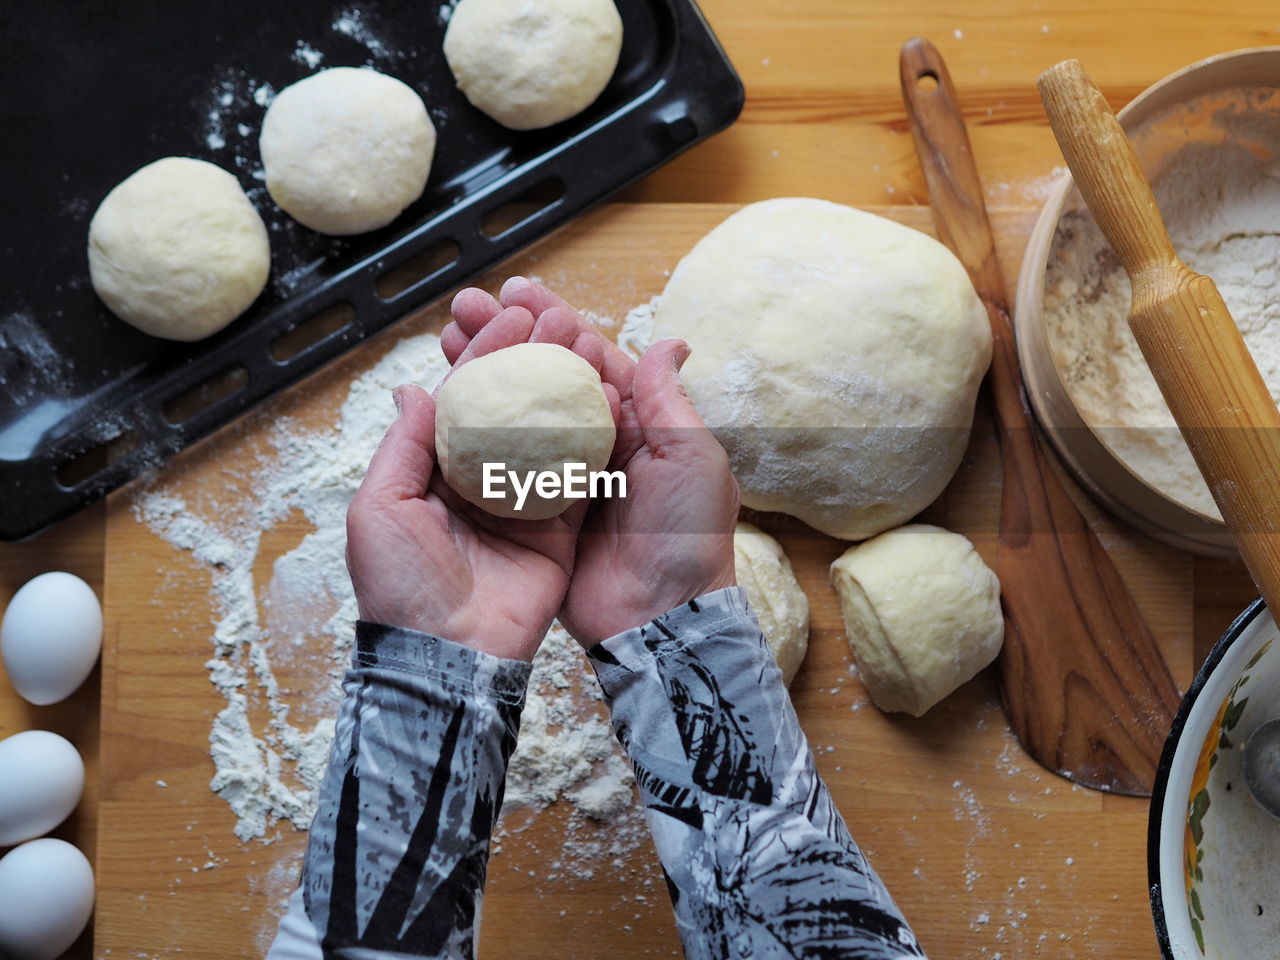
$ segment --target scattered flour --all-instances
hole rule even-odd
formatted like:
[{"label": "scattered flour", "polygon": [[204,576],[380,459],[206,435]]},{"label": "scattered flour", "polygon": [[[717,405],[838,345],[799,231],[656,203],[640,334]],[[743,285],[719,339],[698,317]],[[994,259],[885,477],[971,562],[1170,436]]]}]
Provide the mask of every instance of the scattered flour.
[{"label": "scattered flour", "polygon": [[303,40],[298,40],[293,55],[293,59],[300,64],[304,65],[314,71],[324,59],[324,54]]},{"label": "scattered flour", "polygon": [[[210,680],[227,703],[213,721],[210,737],[214,773],[210,785],[236,813],[238,839],[271,842],[280,835],[273,827],[283,819],[304,830],[313,814],[331,739],[357,611],[344,560],[346,507],[395,412],[388,391],[407,381],[433,387],[447,370],[436,335],[403,339],[376,365],[353,383],[334,428],[306,430],[284,419],[272,425],[273,456],[265,457],[252,479],[253,495],[247,501],[191,503],[160,482],[134,495],[135,514],[166,541],[187,552],[209,573],[214,612],[208,668]],[[518,747],[510,765],[504,815],[514,808],[540,809],[562,799],[571,810],[559,871],[566,873],[585,856],[617,857],[644,841],[630,769],[612,735],[599,690],[575,641],[556,625],[536,658]],[[299,511],[313,528],[296,546],[276,559],[265,584],[254,576],[265,534]],[[283,689],[276,675],[311,676],[314,689]],[[609,831],[583,838],[587,820],[611,825]]]},{"label": "scattered flour", "polygon": [[362,10],[356,7],[349,7],[339,12],[331,24],[332,30],[357,42],[367,50],[373,59],[382,60],[399,58],[400,53],[388,45],[371,27]]},{"label": "scattered flour", "polygon": [[[1209,113],[1212,121],[1196,129],[1209,130],[1215,139],[1192,141],[1171,154],[1153,180],[1153,190],[1178,253],[1192,269],[1214,279],[1275,399],[1280,397],[1280,185],[1280,94],[1265,102],[1245,93],[1242,102],[1187,107],[1188,114]],[[1181,504],[1213,518],[1220,515],[1127,324],[1131,284],[1088,210],[1071,206],[1060,220],[1049,257],[1045,280],[1044,323],[1054,361],[1081,416],[1131,470]],[[1160,135],[1158,128],[1134,136],[1140,152],[1144,139]]]},{"label": "scattered flour", "polygon": [[647,302],[636,307],[629,311],[617,336],[617,345],[625,352],[637,360],[653,342],[655,317],[660,298],[655,295]]}]

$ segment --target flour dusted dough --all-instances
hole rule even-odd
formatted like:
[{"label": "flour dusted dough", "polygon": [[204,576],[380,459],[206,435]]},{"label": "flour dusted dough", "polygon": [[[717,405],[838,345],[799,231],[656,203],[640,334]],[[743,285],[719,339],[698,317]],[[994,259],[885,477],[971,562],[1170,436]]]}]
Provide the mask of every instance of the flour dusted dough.
[{"label": "flour dusted dough", "polygon": [[418,93],[400,81],[372,70],[342,67],[321,71],[282,90],[269,107],[263,123],[260,146],[268,191],[278,205],[305,226],[328,235],[348,235],[364,233],[387,225],[422,194],[431,168],[436,140],[436,132]]},{"label": "flour dusted dough", "polygon": [[965,537],[930,525],[908,525],[886,533],[850,549],[831,565],[831,579],[839,594],[846,631],[863,683],[877,706],[886,711],[903,711],[919,717],[996,658],[1004,641],[999,582]]},{"label": "flour dusted dough", "polygon": [[271,267],[267,229],[235,177],[211,163],[184,157],[167,157],[143,167],[115,187],[102,202],[89,225],[88,258],[93,289],[115,315],[153,337],[195,342],[222,329],[250,306],[264,288]]},{"label": "flour dusted dough", "polygon": [[938,496],[958,466],[967,443],[977,389],[991,357],[989,322],[963,267],[947,249],[922,233],[877,216],[817,199],[777,199],[747,206],[706,235],[678,265],[658,303],[655,337],[682,337],[693,349],[682,375],[692,401],[727,449],[747,507],[793,514],[828,535],[860,540],[907,520]]},{"label": "flour dusted dough", "polygon": [[473,105],[509,129],[526,130],[547,127],[577,114],[594,102],[607,85],[617,65],[621,48],[623,25],[613,0],[461,0],[451,15],[444,41],[444,53],[460,89]]},{"label": "flour dusted dough", "polygon": [[809,606],[807,598],[799,584],[790,562],[777,541],[754,525],[739,522],[734,533],[735,572],[738,584],[742,587],[781,670],[785,684],[790,685],[807,652],[809,633]]},{"label": "flour dusted dough", "polygon": [[516,497],[509,482],[505,485],[506,499],[483,497],[483,463],[502,463],[522,476],[533,470],[563,472],[565,462],[586,463],[588,472],[603,470],[610,460],[616,429],[599,376],[589,363],[566,348],[554,344],[523,343],[488,354],[459,366],[441,387],[436,399],[436,450],[445,481],[466,500],[497,516],[539,520],[557,516],[575,502],[563,497],[542,499],[531,490],[522,510],[515,510]]}]

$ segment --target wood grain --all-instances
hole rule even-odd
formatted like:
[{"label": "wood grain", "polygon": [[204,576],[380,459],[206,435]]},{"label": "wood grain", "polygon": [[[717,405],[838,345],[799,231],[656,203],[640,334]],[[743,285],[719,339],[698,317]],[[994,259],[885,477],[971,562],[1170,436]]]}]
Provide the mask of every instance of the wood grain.
[{"label": "wood grain", "polygon": [[1092,74],[1117,109],[1154,81],[1192,62],[1229,50],[1280,43],[1280,23],[1272,0],[1237,0],[1216,6],[1193,0],[1100,3],[1095,0],[1046,0],[1036,3],[987,0],[872,3],[865,0],[703,0],[699,3],[743,78],[748,96],[743,115],[733,127],[628,190],[622,200],[750,202],[776,196],[815,196],[855,204],[927,204],[927,190],[915,158],[898,87],[898,50],[910,36],[927,36],[939,47],[965,95],[964,108],[989,205],[1005,206],[1042,203],[1054,169],[1063,167],[1034,87],[1036,77],[1054,62],[1087,51]]},{"label": "wood grain", "polygon": [[[742,203],[778,196],[813,195],[858,205],[926,203],[927,195],[898,91],[897,58],[901,42],[916,34],[935,39],[965,93],[964,108],[1007,276],[1017,265],[1024,233],[994,207],[1039,206],[1062,163],[1033,84],[1045,67],[1086,50],[1091,70],[1116,108],[1172,70],[1221,51],[1280,42],[1273,0],[1235,0],[1225,7],[1192,0],[1144,0],[1123,4],[1052,0],[1032,5],[1001,0],[887,4],[853,0],[701,0],[700,5],[745,81],[748,102],[740,122],[622,193],[628,201]],[[1155,957],[1142,887],[1142,839],[1134,804],[1121,800],[1119,823],[1099,809],[1059,816],[1024,816],[1004,834],[995,864],[987,868],[989,839],[971,847],[953,832],[937,836],[896,809],[880,824],[877,811],[848,810],[863,841],[874,848],[905,825],[913,831],[915,854],[949,843],[947,858],[913,876],[909,864],[893,873],[894,889],[936,919],[927,944],[935,956]],[[1114,520],[1068,482],[1066,486],[1121,569],[1181,684],[1254,591],[1241,565],[1172,551]],[[34,574],[59,567],[79,572],[97,587],[103,582],[105,511],[97,507],[24,544],[0,544],[0,601]],[[92,677],[73,698],[55,708],[30,708],[0,681],[0,731],[8,733],[43,725],[73,737],[93,768],[99,691]],[[215,955],[222,928],[213,922],[167,928],[167,939],[152,925],[127,956],[175,954],[203,934],[213,938],[203,949]],[[1104,839],[1111,852],[1055,865],[1048,852],[1032,873],[1019,873],[1009,859],[1048,840],[1049,850],[1067,856]],[[134,612],[115,636],[124,645],[165,626],[168,605]],[[984,488],[980,497],[951,498],[931,516],[944,525],[996,503],[998,489]],[[96,784],[92,775],[67,837],[92,846]],[[159,819],[149,833],[140,824],[129,836],[140,845],[160,844],[171,823]],[[167,555],[148,553],[176,581],[200,574]],[[609,310],[634,306],[638,290],[622,286]],[[127,915],[112,935],[117,958],[128,943]],[[196,686],[186,709],[207,710],[209,690]],[[969,868],[985,873],[968,891],[955,877]],[[232,898],[243,895],[251,871],[246,867],[231,884]],[[361,364],[385,348],[385,339],[358,348]],[[163,804],[163,795],[143,783],[138,788],[149,804]],[[1020,921],[1017,914],[1033,895],[1045,904]],[[944,827],[953,816],[943,803],[928,809]],[[242,926],[248,913],[231,906],[229,927]],[[928,902],[941,873],[954,885]],[[1001,795],[993,786],[977,791],[979,800],[997,802]],[[547,278],[579,287],[582,278],[559,273]],[[816,633],[814,664],[828,662],[819,656],[826,633]],[[584,937],[601,930],[583,922],[570,930]],[[204,639],[168,635],[199,650]],[[88,936],[70,955],[90,956]],[[522,956],[517,934],[501,942]],[[163,899],[170,899],[163,876],[153,881]],[[977,923],[979,899],[991,920]],[[205,613],[197,589],[192,612]],[[1051,905],[1076,901],[1076,913]],[[576,263],[591,272],[594,263],[586,256]],[[819,703],[820,690],[800,694]],[[946,772],[968,774],[962,763]],[[138,574],[158,579],[155,567]]]},{"label": "wood grain", "polygon": [[[1145,803],[1079,789],[1045,772],[1024,754],[1004,722],[994,670],[986,672],[923,719],[883,715],[870,704],[855,676],[826,567],[847,546],[777,514],[751,517],[781,540],[812,603],[812,649],[793,686],[793,698],[823,774],[852,829],[915,926],[931,957],[1031,956],[1051,942],[1054,956],[1154,956],[1145,885]],[[285,825],[272,845],[238,843],[226,803],[209,791],[208,732],[222,701],[205,678],[212,622],[208,572],[137,524],[125,490],[110,503],[107,538],[110,651],[103,673],[103,780],[100,810],[98,953],[162,955],[181,946],[183,957],[239,957],[264,949],[276,924],[280,899],[292,886],[305,836]],[[553,808],[504,838],[491,866],[480,956],[563,960],[670,955],[677,947],[663,885],[647,840],[623,857],[587,859],[594,876],[549,876],[566,854],[564,811]],[[733,206],[643,204],[605,207],[482,281],[491,290],[511,271],[539,276],[584,309],[615,320],[662,289],[676,260]],[[281,417],[318,425],[331,421],[352,380],[401,337],[440,328],[445,311],[439,306],[422,313],[254,415],[176,458],[164,478],[190,497],[237,508],[251,467],[271,449],[265,438]],[[1183,555],[1123,528],[1085,503],[1183,683],[1191,673],[1190,565]],[[996,433],[984,407],[958,477],[921,519],[965,532],[994,564],[1001,484]],[[994,209],[997,254],[1014,268],[1035,211]],[[254,570],[262,591],[276,556],[297,544],[310,528],[298,515],[270,531]],[[876,209],[918,229],[932,229],[927,209],[898,207]],[[305,688],[305,665],[281,685]]]},{"label": "wood grain", "polygon": [[1000,581],[1006,628],[1001,660],[1001,692],[1013,731],[1027,751],[1047,768],[1088,787],[1136,796],[1150,796],[1165,741],[1180,699],[1151,632],[1113,562],[1048,465],[1045,443],[1036,433],[1022,381],[1002,275],[958,97],[945,63],[929,41],[916,37],[903,46],[900,65],[902,90],[940,238],[962,261],[988,313],[994,343],[989,383],[1004,469],[996,569]]},{"label": "wood grain", "polygon": [[1077,60],[1067,60],[1046,71],[1039,84],[1049,118],[1084,199],[1129,276],[1133,293],[1128,322],[1253,578],[1272,610],[1280,609],[1280,413],[1214,281],[1189,269],[1176,255],[1150,187],[1118,120]]}]

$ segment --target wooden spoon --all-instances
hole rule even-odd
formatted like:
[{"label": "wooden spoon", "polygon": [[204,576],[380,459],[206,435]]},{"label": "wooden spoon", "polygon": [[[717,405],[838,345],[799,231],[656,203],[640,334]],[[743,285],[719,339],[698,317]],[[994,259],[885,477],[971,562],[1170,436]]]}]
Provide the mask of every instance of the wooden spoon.
[{"label": "wooden spoon", "polygon": [[1119,122],[1078,61],[1070,59],[1051,68],[1039,79],[1039,87],[1053,130],[1087,205],[1130,277],[1133,291],[1128,323],[1252,575],[1271,611],[1280,609],[1280,439],[1280,415],[1213,281],[1190,270],[1176,255],[1149,186]]},{"label": "wooden spoon", "polygon": [[902,89],[940,238],[964,264],[990,318],[995,348],[989,377],[1003,462],[1003,489],[997,560],[1006,620],[1005,642],[1000,662],[1002,694],[1013,731],[1029,753],[1045,767],[1083,785],[1124,794],[1149,796],[1165,738],[1180,700],[1164,660],[1134,600],[1101,543],[1056,476],[1034,428],[1021,381],[1004,288],[981,187],[956,93],[942,58],[929,42],[916,37],[903,46],[900,63]]}]

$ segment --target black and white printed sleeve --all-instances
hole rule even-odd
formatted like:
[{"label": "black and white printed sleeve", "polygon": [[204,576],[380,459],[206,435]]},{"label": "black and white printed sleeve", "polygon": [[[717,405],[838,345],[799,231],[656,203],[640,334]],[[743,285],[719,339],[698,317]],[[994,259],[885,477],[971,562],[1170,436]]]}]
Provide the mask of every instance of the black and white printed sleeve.
[{"label": "black and white printed sleeve", "polygon": [[592,648],[589,654],[611,708],[615,732],[632,760],[669,888],[686,957],[695,960],[773,960],[779,958],[894,960],[924,956],[904,918],[850,835],[819,775],[775,662],[739,587],[711,593]]},{"label": "black and white printed sleeve", "polygon": [[368,960],[378,957],[422,957],[470,960],[474,955],[490,836],[501,805],[507,764],[514,748],[530,670],[528,663],[497,658],[426,634],[362,622],[357,625],[353,666],[342,683],[345,693],[306,851],[301,880],[268,954],[269,960]]}]

